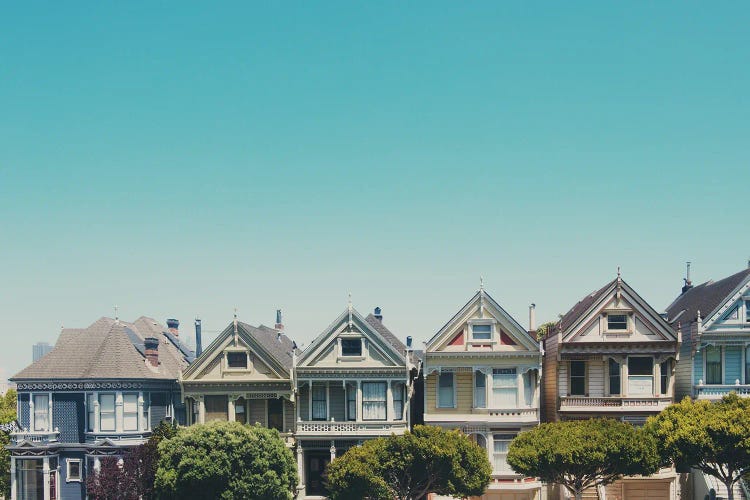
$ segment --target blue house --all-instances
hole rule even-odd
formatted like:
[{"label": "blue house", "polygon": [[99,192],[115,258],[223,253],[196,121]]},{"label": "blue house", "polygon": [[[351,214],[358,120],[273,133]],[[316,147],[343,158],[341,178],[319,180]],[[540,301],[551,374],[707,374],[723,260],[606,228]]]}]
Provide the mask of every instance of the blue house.
[{"label": "blue house", "polygon": [[185,411],[180,399],[179,374],[193,358],[193,353],[180,342],[177,320],[168,320],[168,329],[150,318],[142,317],[131,323],[103,317],[85,329],[64,329],[52,351],[11,378],[18,388],[18,420],[22,430],[11,434],[11,499],[32,500],[84,499],[86,477],[99,466],[100,458],[104,456],[120,456],[127,448],[143,443],[162,420],[185,421]]},{"label": "blue house", "polygon": [[682,331],[683,342],[675,374],[676,400],[689,396],[699,399],[717,399],[732,390],[742,396],[750,396],[750,267],[718,281],[709,281],[693,287],[688,273],[682,292],[667,309],[667,318],[674,328]]}]

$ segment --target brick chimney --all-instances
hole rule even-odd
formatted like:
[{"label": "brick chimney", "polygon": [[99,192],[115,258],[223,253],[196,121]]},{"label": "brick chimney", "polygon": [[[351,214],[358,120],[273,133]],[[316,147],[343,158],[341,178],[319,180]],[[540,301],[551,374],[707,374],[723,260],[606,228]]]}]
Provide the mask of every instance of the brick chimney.
[{"label": "brick chimney", "polygon": [[159,344],[159,339],[152,337],[144,338],[145,354],[146,360],[149,364],[155,368],[158,368],[159,364],[159,356],[158,352]]},{"label": "brick chimney", "polygon": [[179,330],[178,332],[179,324],[179,320],[172,318],[168,319],[167,320],[167,326],[170,333],[177,337],[179,336]]}]

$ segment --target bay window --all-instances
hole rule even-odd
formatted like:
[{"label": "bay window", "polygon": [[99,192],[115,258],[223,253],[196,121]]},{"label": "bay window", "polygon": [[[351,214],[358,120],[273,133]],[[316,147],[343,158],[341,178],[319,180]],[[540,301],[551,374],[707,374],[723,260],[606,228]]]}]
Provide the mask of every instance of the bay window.
[{"label": "bay window", "polygon": [[474,408],[486,408],[486,376],[483,372],[476,370],[474,378]]},{"label": "bay window", "polygon": [[213,421],[228,421],[228,397],[225,395],[204,395],[205,419],[206,423]]},{"label": "bay window", "polygon": [[109,393],[105,394],[99,394],[99,408],[100,412],[99,421],[99,430],[103,432],[108,431],[115,431],[116,427],[115,410],[115,394]]},{"label": "bay window", "polygon": [[33,394],[34,412],[34,431],[50,431],[49,412],[49,394]]},{"label": "bay window", "polygon": [[362,384],[363,398],[362,420],[386,420],[386,400],[387,386],[386,382],[363,382]]},{"label": "bay window", "polygon": [[127,393],[123,395],[123,430],[128,431],[138,431],[138,393]]},{"label": "bay window", "polygon": [[144,393],[143,396],[143,408],[141,428],[142,430],[146,430],[150,429],[150,419],[149,415],[150,407],[150,393]]},{"label": "bay window", "polygon": [[576,396],[585,396],[586,392],[586,361],[574,360],[569,362],[570,374],[569,378],[570,380],[570,387],[569,394]]},{"label": "bay window", "polygon": [[722,354],[721,347],[711,346],[707,346],[704,351],[705,361],[705,384],[722,384]]},{"label": "bay window", "polygon": [[669,377],[671,370],[671,363],[668,359],[660,364],[660,394],[665,396],[668,392],[669,382]]},{"label": "bay window", "polygon": [[654,395],[653,365],[653,357],[628,357],[628,395],[638,396],[639,395]]},{"label": "bay window", "polygon": [[92,393],[88,393],[86,396],[87,422],[87,426],[86,428],[88,432],[94,432],[95,419],[96,418],[95,407],[96,395]]},{"label": "bay window", "polygon": [[312,420],[327,420],[327,386],[323,384],[316,384],[312,383]]},{"label": "bay window", "polygon": [[444,372],[439,374],[438,379],[438,408],[451,408],[455,407],[454,388],[454,380],[452,372]]},{"label": "bay window", "polygon": [[492,390],[493,402],[492,408],[516,408],[518,405],[517,368],[495,368],[493,371],[493,386]]},{"label": "bay window", "polygon": [[621,393],[621,370],[620,363],[611,358],[610,358],[608,363],[609,373],[609,393],[611,396],[620,395]]}]

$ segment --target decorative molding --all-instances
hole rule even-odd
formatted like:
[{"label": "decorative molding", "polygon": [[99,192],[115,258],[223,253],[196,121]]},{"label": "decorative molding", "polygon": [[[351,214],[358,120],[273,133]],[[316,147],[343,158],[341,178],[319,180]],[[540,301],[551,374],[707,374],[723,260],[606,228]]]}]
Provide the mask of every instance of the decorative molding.
[{"label": "decorative molding", "polygon": [[22,391],[36,391],[40,390],[47,391],[77,391],[103,389],[160,389],[169,390],[176,381],[154,382],[143,381],[139,382],[132,382],[128,381],[120,382],[108,381],[110,382],[101,381],[103,382],[17,382],[17,390]]}]

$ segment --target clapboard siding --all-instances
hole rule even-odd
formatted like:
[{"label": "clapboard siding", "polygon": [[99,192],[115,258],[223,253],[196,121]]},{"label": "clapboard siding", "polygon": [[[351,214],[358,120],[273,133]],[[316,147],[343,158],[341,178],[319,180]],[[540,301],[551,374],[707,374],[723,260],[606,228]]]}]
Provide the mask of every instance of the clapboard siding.
[{"label": "clapboard siding", "polygon": [[426,378],[425,387],[426,411],[430,413],[470,413],[473,405],[473,381],[472,372],[454,372],[454,382],[456,390],[456,408],[436,408],[436,391],[438,376],[437,372],[432,373]]},{"label": "clapboard siding", "polygon": [[703,372],[704,374],[703,365],[703,352],[702,350],[695,353],[694,370],[694,385],[697,385],[699,381],[704,379]]},{"label": "clapboard siding", "polygon": [[558,397],[564,397],[568,395],[568,362],[561,362],[558,366],[558,390],[559,388]]},{"label": "clapboard siding", "polygon": [[299,415],[301,420],[308,420],[310,417],[310,412],[309,393],[310,389],[309,384],[305,384],[300,386],[299,393],[297,399],[297,403],[299,406]]},{"label": "clapboard siding", "polygon": [[294,404],[290,401],[286,399],[283,400],[284,410],[284,431],[289,432],[295,432],[295,421],[296,417]]},{"label": "clapboard siding", "polygon": [[557,420],[558,372],[558,363],[557,359],[558,349],[557,335],[553,334],[544,339],[544,347],[545,351],[543,359],[541,407],[544,421],[553,421]]},{"label": "clapboard siding", "polygon": [[249,424],[260,423],[263,427],[267,426],[267,401],[262,399],[253,400],[252,399],[248,401],[249,405]]},{"label": "clapboard siding", "polygon": [[329,419],[332,418],[336,421],[342,421],[346,420],[345,411],[345,392],[343,386],[339,383],[329,383],[329,399],[330,397],[329,408],[330,412]]},{"label": "clapboard siding", "polygon": [[675,400],[679,401],[685,397],[693,395],[692,390],[693,386],[692,381],[693,374],[692,351],[694,335],[695,323],[692,323],[682,328],[682,343],[680,347],[680,360],[677,362],[675,370]]}]

